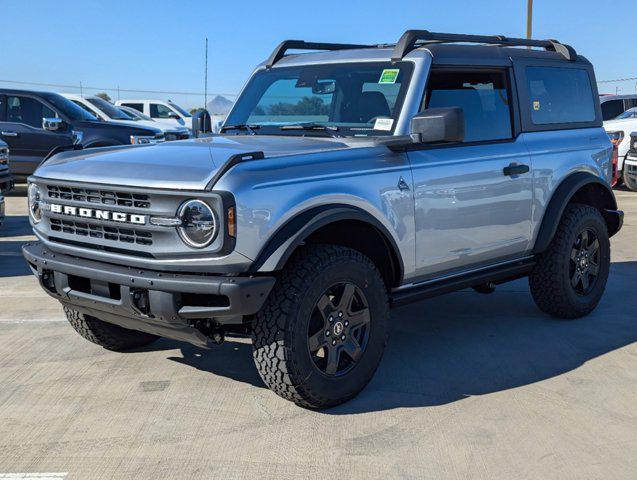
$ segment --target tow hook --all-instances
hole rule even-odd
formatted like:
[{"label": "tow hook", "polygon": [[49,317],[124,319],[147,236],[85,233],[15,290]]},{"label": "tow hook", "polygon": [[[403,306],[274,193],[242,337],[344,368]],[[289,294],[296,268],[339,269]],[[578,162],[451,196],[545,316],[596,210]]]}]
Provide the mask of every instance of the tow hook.
[{"label": "tow hook", "polygon": [[225,339],[225,333],[223,329],[219,327],[217,323],[209,319],[204,320],[196,320],[192,326],[193,326],[202,333],[212,340],[213,343],[220,345],[224,343]]},{"label": "tow hook", "polygon": [[488,282],[488,283],[477,285],[472,287],[477,293],[484,294],[490,294],[496,291],[496,284],[492,282]]}]

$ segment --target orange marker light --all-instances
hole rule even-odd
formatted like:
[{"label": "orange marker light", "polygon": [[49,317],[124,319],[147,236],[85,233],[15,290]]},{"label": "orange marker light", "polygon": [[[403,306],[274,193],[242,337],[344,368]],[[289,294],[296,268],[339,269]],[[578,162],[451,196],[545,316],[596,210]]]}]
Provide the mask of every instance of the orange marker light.
[{"label": "orange marker light", "polygon": [[235,209],[234,207],[230,207],[227,212],[228,224],[228,232],[229,236],[234,237],[236,237],[236,232],[235,213]]}]

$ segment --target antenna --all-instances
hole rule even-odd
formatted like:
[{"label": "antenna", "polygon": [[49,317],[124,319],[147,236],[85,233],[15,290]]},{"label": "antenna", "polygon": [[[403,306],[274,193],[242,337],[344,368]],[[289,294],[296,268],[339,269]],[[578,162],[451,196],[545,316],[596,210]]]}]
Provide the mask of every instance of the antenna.
[{"label": "antenna", "polygon": [[208,76],[208,39],[206,36],[205,41],[205,69],[204,102],[204,110],[208,109],[207,108],[207,98]]}]

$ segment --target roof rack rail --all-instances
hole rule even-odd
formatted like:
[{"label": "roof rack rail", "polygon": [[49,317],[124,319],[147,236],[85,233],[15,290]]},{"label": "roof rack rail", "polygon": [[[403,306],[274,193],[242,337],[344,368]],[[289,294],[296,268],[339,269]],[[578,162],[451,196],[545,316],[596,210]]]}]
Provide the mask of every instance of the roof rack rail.
[{"label": "roof rack rail", "polygon": [[517,46],[538,47],[543,48],[548,51],[554,51],[562,55],[568,60],[573,61],[577,59],[577,54],[574,48],[568,45],[559,42],[555,40],[540,40],[516,38],[511,38],[503,36],[495,36],[473,35],[446,33],[436,33],[425,30],[408,30],[401,36],[392,53],[392,62],[400,61],[407,54],[420,46],[417,42],[434,43],[454,43],[458,42],[469,43],[478,43],[491,44],[503,46]]},{"label": "roof rack rail", "polygon": [[339,44],[337,43],[327,43],[307,42],[300,40],[286,40],[277,46],[268,59],[265,64],[266,68],[270,68],[277,62],[282,59],[287,51],[292,49],[299,50],[323,50],[330,51],[365,48],[376,48],[376,45]]}]

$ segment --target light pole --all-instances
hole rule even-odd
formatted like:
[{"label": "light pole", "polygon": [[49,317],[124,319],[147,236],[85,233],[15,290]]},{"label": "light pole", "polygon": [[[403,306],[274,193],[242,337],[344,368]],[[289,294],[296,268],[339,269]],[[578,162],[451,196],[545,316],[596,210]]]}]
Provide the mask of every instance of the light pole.
[{"label": "light pole", "polygon": [[533,0],[527,0],[527,16],[526,35],[527,39],[531,39],[532,37],[532,27],[533,5]]}]

